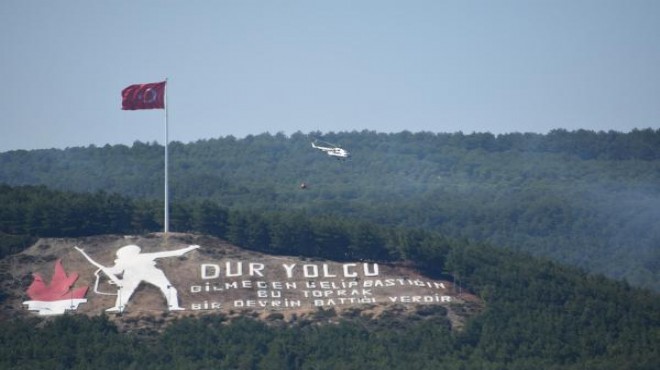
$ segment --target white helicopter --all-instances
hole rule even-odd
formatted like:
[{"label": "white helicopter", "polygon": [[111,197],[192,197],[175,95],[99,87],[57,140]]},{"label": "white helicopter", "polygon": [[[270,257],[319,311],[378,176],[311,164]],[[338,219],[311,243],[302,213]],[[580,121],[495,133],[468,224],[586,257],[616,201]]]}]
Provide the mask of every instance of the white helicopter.
[{"label": "white helicopter", "polygon": [[313,148],[318,149],[324,152],[330,156],[335,157],[339,160],[344,159],[350,158],[350,152],[338,146],[333,145],[329,147],[316,145],[313,141],[311,144]]}]

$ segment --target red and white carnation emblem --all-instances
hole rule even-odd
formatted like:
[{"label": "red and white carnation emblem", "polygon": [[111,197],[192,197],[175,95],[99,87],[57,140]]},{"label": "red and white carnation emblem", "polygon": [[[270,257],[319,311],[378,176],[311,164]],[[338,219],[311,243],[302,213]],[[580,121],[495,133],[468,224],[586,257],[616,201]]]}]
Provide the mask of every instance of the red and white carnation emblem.
[{"label": "red and white carnation emblem", "polygon": [[51,281],[48,285],[39,273],[33,273],[34,280],[28,288],[26,292],[31,300],[22,303],[28,305],[28,309],[32,311],[38,311],[38,315],[53,315],[62,314],[67,310],[75,310],[80,303],[84,303],[88,300],[84,298],[88,289],[88,286],[79,287],[72,290],[71,288],[78,278],[78,274],[74,272],[68,275],[65,271],[59,258],[55,263],[55,269]]}]

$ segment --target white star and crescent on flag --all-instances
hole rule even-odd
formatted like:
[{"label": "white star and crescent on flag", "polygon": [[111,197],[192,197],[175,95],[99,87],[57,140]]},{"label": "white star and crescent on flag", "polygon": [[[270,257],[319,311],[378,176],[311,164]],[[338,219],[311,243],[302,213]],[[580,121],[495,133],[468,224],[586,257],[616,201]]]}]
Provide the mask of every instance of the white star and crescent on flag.
[{"label": "white star and crescent on flag", "polygon": [[152,109],[164,109],[165,107],[164,97],[165,93],[166,81],[161,82],[131,85],[122,90],[122,109],[125,110]]}]

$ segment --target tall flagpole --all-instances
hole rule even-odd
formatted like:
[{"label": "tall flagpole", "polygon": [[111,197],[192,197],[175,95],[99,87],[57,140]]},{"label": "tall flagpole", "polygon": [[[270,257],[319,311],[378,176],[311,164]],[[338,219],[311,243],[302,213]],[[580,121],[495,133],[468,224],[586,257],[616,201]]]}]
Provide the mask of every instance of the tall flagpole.
[{"label": "tall flagpole", "polygon": [[168,145],[169,141],[168,134],[168,106],[169,108],[168,99],[168,92],[169,88],[167,85],[167,77],[165,80],[166,84],[165,85],[165,149],[164,153],[165,157],[164,162],[164,233],[166,237],[169,231],[169,206],[168,183]]}]

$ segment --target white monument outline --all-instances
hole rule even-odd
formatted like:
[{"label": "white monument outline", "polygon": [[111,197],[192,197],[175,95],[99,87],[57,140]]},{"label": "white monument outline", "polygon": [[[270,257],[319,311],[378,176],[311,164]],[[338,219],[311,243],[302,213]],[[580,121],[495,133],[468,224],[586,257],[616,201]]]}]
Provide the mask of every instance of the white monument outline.
[{"label": "white monument outline", "polygon": [[141,253],[141,248],[136,245],[128,245],[117,249],[116,258],[112,267],[106,267],[94,261],[81,249],[76,247],[91,263],[99,268],[118,288],[117,298],[114,306],[105,311],[122,313],[135,291],[142,282],[151,284],[160,289],[166,299],[169,311],[185,310],[179,306],[177,289],[170,282],[161,269],[156,266],[155,259],[181,256],[190,251],[201,248],[197,245],[192,245],[178,250],[146,253]]}]

